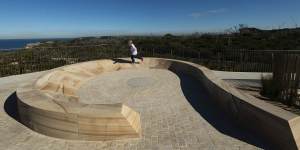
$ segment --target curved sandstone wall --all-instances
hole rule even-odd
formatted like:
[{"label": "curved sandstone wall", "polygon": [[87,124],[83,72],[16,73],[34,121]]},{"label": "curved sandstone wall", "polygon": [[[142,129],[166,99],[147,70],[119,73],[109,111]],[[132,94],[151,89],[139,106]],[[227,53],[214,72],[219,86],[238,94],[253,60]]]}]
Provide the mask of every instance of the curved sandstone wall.
[{"label": "curved sandstone wall", "polygon": [[240,124],[258,133],[262,136],[266,138],[278,148],[298,149],[300,130],[299,117],[293,114],[269,104],[263,102],[247,94],[243,94],[219,79],[208,69],[199,65],[187,62],[175,60],[154,58],[146,58],[142,64],[116,63],[111,60],[103,60],[87,62],[66,66],[52,70],[42,76],[34,83],[22,87],[17,90],[17,95],[19,99],[18,104],[22,123],[34,130],[49,136],[73,139],[96,140],[105,140],[126,138],[133,137],[140,137],[141,131],[140,114],[123,104],[109,104],[93,105],[83,104],[79,102],[76,92],[81,86],[85,82],[105,72],[110,72],[125,69],[150,68],[156,68],[167,69],[173,72],[183,72],[191,75],[197,78],[203,85],[211,95],[211,100],[216,102],[217,105],[236,120]]},{"label": "curved sandstone wall", "polygon": [[76,94],[76,92],[85,82],[94,78],[106,72],[111,72],[125,69],[148,68],[163,68],[168,69],[172,61],[153,59],[146,59],[143,64],[117,63],[111,60],[103,60],[87,62],[66,66],[49,71],[37,79],[33,84],[25,85],[17,89],[18,105],[19,112],[22,123],[33,130],[46,135],[60,138],[86,140],[110,140],[128,138],[135,138],[140,137],[141,133],[140,114],[122,103],[116,104],[85,104],[80,102],[79,98]]}]

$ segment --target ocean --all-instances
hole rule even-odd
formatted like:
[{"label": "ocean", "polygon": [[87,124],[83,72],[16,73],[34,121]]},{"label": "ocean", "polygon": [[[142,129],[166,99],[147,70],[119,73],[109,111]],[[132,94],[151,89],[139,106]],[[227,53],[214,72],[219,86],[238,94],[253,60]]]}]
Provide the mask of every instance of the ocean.
[{"label": "ocean", "polygon": [[1,50],[10,49],[23,48],[29,43],[33,43],[47,41],[62,40],[66,41],[68,40],[72,40],[70,39],[0,39],[0,52]]}]

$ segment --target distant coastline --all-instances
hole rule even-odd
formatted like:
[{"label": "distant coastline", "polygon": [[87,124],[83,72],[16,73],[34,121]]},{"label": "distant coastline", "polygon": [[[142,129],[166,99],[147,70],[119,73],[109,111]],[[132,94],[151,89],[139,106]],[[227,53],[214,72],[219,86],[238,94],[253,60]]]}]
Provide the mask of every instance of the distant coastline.
[{"label": "distant coastline", "polygon": [[25,48],[26,45],[32,43],[42,42],[51,41],[55,41],[59,40],[66,41],[72,40],[72,38],[55,38],[51,39],[0,39],[0,51],[5,50],[10,50],[22,48]]}]

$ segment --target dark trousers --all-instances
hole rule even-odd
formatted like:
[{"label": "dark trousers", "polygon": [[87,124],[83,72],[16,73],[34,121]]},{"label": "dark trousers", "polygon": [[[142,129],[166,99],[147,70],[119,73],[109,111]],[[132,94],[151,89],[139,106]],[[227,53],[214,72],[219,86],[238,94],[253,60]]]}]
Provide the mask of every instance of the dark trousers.
[{"label": "dark trousers", "polygon": [[135,63],[135,58],[142,60],[143,60],[143,57],[139,55],[131,55],[132,64],[133,63]]}]

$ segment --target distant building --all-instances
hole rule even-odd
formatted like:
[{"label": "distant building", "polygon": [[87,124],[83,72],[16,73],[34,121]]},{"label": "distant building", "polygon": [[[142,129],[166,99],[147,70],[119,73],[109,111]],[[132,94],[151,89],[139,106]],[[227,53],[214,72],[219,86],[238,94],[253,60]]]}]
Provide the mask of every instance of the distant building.
[{"label": "distant building", "polygon": [[54,44],[54,41],[46,41],[48,42],[44,42],[47,44]]},{"label": "distant building", "polygon": [[38,42],[36,43],[30,43],[25,46],[26,49],[29,49],[40,45],[42,43]]},{"label": "distant building", "polygon": [[241,34],[245,34],[254,33],[258,33],[262,32],[262,30],[255,28],[240,28],[239,31]]}]

